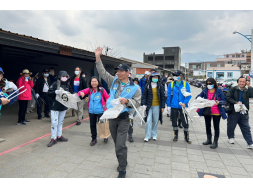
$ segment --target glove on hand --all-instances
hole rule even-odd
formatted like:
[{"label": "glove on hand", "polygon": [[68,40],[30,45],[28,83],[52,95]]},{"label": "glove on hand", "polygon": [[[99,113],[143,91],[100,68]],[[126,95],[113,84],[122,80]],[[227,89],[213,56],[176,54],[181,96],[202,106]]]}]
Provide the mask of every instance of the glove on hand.
[{"label": "glove on hand", "polygon": [[60,90],[56,90],[55,93],[56,94],[60,94]]},{"label": "glove on hand", "polygon": [[40,97],[39,96],[39,94],[36,94],[36,98]]}]

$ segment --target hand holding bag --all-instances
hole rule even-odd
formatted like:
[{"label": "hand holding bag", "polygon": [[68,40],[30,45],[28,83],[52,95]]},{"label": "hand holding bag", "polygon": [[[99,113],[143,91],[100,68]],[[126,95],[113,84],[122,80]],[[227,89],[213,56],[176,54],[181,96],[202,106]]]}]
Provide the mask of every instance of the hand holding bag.
[{"label": "hand holding bag", "polygon": [[[211,107],[207,107],[205,108],[204,109],[202,115],[203,116],[210,116],[211,114]],[[215,99],[217,89],[215,89],[215,92],[214,92],[212,100],[214,100],[214,97]]]}]

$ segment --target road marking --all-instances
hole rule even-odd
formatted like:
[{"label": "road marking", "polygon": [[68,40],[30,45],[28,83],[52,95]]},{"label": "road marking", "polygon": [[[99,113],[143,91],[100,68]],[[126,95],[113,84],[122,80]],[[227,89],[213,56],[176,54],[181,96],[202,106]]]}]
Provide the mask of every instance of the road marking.
[{"label": "road marking", "polygon": [[[47,136],[51,135],[51,133],[45,135],[32,140],[19,146],[13,148],[0,153],[0,157],[1,156],[8,153],[18,149],[26,145],[34,142]],[[75,125],[77,124],[75,123],[72,124],[63,128],[62,130],[66,129]],[[89,117],[82,120],[83,121],[88,120],[89,118]]]}]

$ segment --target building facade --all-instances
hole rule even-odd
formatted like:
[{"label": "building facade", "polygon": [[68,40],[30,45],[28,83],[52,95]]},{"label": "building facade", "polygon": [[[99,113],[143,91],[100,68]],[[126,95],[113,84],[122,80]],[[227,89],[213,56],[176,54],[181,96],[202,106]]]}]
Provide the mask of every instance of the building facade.
[{"label": "building facade", "polygon": [[163,47],[164,53],[162,54],[155,54],[155,52],[150,54],[143,54],[143,62],[158,66],[164,69],[167,69],[173,71],[180,70],[181,62],[181,48],[179,47]]},{"label": "building facade", "polygon": [[242,73],[239,67],[211,67],[213,68],[209,67],[211,68],[207,68],[206,73],[206,78],[210,78],[211,77],[217,79],[217,78],[228,79],[238,79],[242,74]]}]

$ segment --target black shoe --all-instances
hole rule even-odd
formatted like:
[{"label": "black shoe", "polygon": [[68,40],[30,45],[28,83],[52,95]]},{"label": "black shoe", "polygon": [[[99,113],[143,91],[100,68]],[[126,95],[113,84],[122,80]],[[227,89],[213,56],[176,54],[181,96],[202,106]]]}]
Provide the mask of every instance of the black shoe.
[{"label": "black shoe", "polygon": [[212,144],[212,135],[207,135],[207,141],[202,143],[203,145],[207,145]]},{"label": "black shoe", "polygon": [[63,142],[67,142],[69,140],[64,137],[62,135],[59,139],[57,136],[57,141]]},{"label": "black shoe", "polygon": [[81,125],[81,122],[77,122],[76,125]]},{"label": "black shoe", "polygon": [[188,144],[191,144],[191,142],[189,138],[189,132],[185,131],[184,130],[185,140]]},{"label": "black shoe", "polygon": [[213,144],[209,147],[213,149],[214,149],[218,147],[218,137],[214,137],[214,139]]},{"label": "black shoe", "polygon": [[46,146],[50,147],[57,143],[57,141],[53,139],[51,139],[50,143]]},{"label": "black shoe", "polygon": [[128,137],[128,141],[132,143],[133,142],[134,142],[133,138],[134,137],[130,136]]},{"label": "black shoe", "polygon": [[[118,173],[119,171],[120,173],[119,169],[119,165],[117,168]],[[128,162],[126,162],[126,167],[128,164]]]},{"label": "black shoe", "polygon": [[104,143],[107,143],[108,142],[108,138],[105,138],[104,141]]},{"label": "black shoe", "polygon": [[43,116],[46,118],[50,118],[50,116],[48,115]]},{"label": "black shoe", "polygon": [[127,171],[120,171],[118,177],[119,178],[125,178],[126,172]]},{"label": "black shoe", "polygon": [[22,125],[22,126],[27,124],[24,122],[18,122],[17,125]]},{"label": "black shoe", "polygon": [[26,120],[24,120],[24,123],[30,123],[30,121]]},{"label": "black shoe", "polygon": [[173,142],[177,142],[178,140],[178,130],[175,130],[174,133],[174,137]]},{"label": "black shoe", "polygon": [[90,146],[94,146],[97,142],[96,138],[94,141],[93,139],[90,143]]},{"label": "black shoe", "polygon": [[181,130],[183,127],[182,125],[178,125],[178,126]]}]

